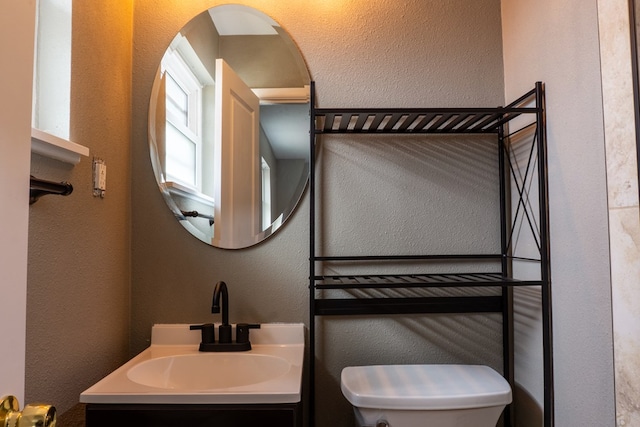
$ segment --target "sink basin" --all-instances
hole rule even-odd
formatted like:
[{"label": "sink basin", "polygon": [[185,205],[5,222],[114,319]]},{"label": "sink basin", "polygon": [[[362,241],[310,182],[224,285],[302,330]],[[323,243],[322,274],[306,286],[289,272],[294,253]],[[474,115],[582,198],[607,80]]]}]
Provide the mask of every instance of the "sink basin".
[{"label": "sink basin", "polygon": [[292,365],[288,361],[280,357],[260,354],[226,353],[208,353],[163,357],[149,360],[132,367],[127,373],[127,377],[133,382],[147,386],[165,389],[182,390],[221,390],[236,387],[245,386],[271,380],[287,373]]},{"label": "sink basin", "polygon": [[186,324],[154,325],[151,334],[151,345],[139,354],[80,394],[80,402],[91,404],[274,404],[300,402],[304,353],[304,324],[267,324],[251,332],[251,350],[240,352],[199,352],[199,345],[201,338],[200,331],[192,331]]}]

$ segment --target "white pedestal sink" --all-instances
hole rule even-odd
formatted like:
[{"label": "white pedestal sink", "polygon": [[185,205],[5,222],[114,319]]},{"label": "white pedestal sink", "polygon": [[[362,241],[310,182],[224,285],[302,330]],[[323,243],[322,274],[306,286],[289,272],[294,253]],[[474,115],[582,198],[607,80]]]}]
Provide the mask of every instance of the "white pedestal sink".
[{"label": "white pedestal sink", "polygon": [[262,324],[260,329],[252,330],[250,338],[253,349],[243,352],[210,353],[198,351],[201,335],[199,331],[189,330],[189,325],[153,325],[151,346],[81,394],[80,403],[129,404],[250,404],[273,403],[298,403],[301,399],[302,368],[304,353],[304,324]]}]

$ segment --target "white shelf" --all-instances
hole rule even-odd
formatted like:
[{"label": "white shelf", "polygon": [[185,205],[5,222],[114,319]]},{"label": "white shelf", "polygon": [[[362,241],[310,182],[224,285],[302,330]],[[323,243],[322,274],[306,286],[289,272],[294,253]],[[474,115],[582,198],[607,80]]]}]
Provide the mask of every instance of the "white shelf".
[{"label": "white shelf", "polygon": [[172,194],[178,195],[203,204],[209,206],[213,208],[215,206],[215,202],[213,198],[194,189],[178,183],[171,181],[167,181],[165,184],[166,189]]},{"label": "white shelf", "polygon": [[82,156],[89,156],[89,148],[67,140],[58,137],[38,129],[32,128],[31,137],[31,151],[40,155],[75,165],[79,163]]}]

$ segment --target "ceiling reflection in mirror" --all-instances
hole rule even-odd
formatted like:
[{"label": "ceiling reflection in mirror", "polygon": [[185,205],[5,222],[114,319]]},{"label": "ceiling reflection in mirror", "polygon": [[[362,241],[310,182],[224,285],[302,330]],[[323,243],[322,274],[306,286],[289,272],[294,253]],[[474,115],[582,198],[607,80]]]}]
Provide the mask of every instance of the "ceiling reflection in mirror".
[{"label": "ceiling reflection in mirror", "polygon": [[220,5],[199,14],[180,30],[164,54],[154,82],[149,108],[149,131],[150,155],[157,182],[167,204],[183,227],[200,240],[219,248],[238,249],[255,245],[271,235],[282,226],[293,212],[305,189],[309,173],[309,74],[301,54],[288,34],[273,20],[261,12],[242,5]]}]

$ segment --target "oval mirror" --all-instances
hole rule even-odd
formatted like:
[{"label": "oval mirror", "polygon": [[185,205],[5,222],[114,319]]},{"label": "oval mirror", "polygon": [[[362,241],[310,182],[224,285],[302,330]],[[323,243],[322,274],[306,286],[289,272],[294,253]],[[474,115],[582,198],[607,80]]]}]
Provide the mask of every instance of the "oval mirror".
[{"label": "oval mirror", "polygon": [[149,137],[151,161],[157,182],[167,204],[184,228],[204,242],[220,248],[237,249],[257,244],[277,231],[292,214],[305,189],[309,173],[309,74],[301,54],[292,40],[276,22],[261,12],[243,5],[220,5],[201,13],[184,26],[172,41],[161,61],[154,81],[149,110]]}]

